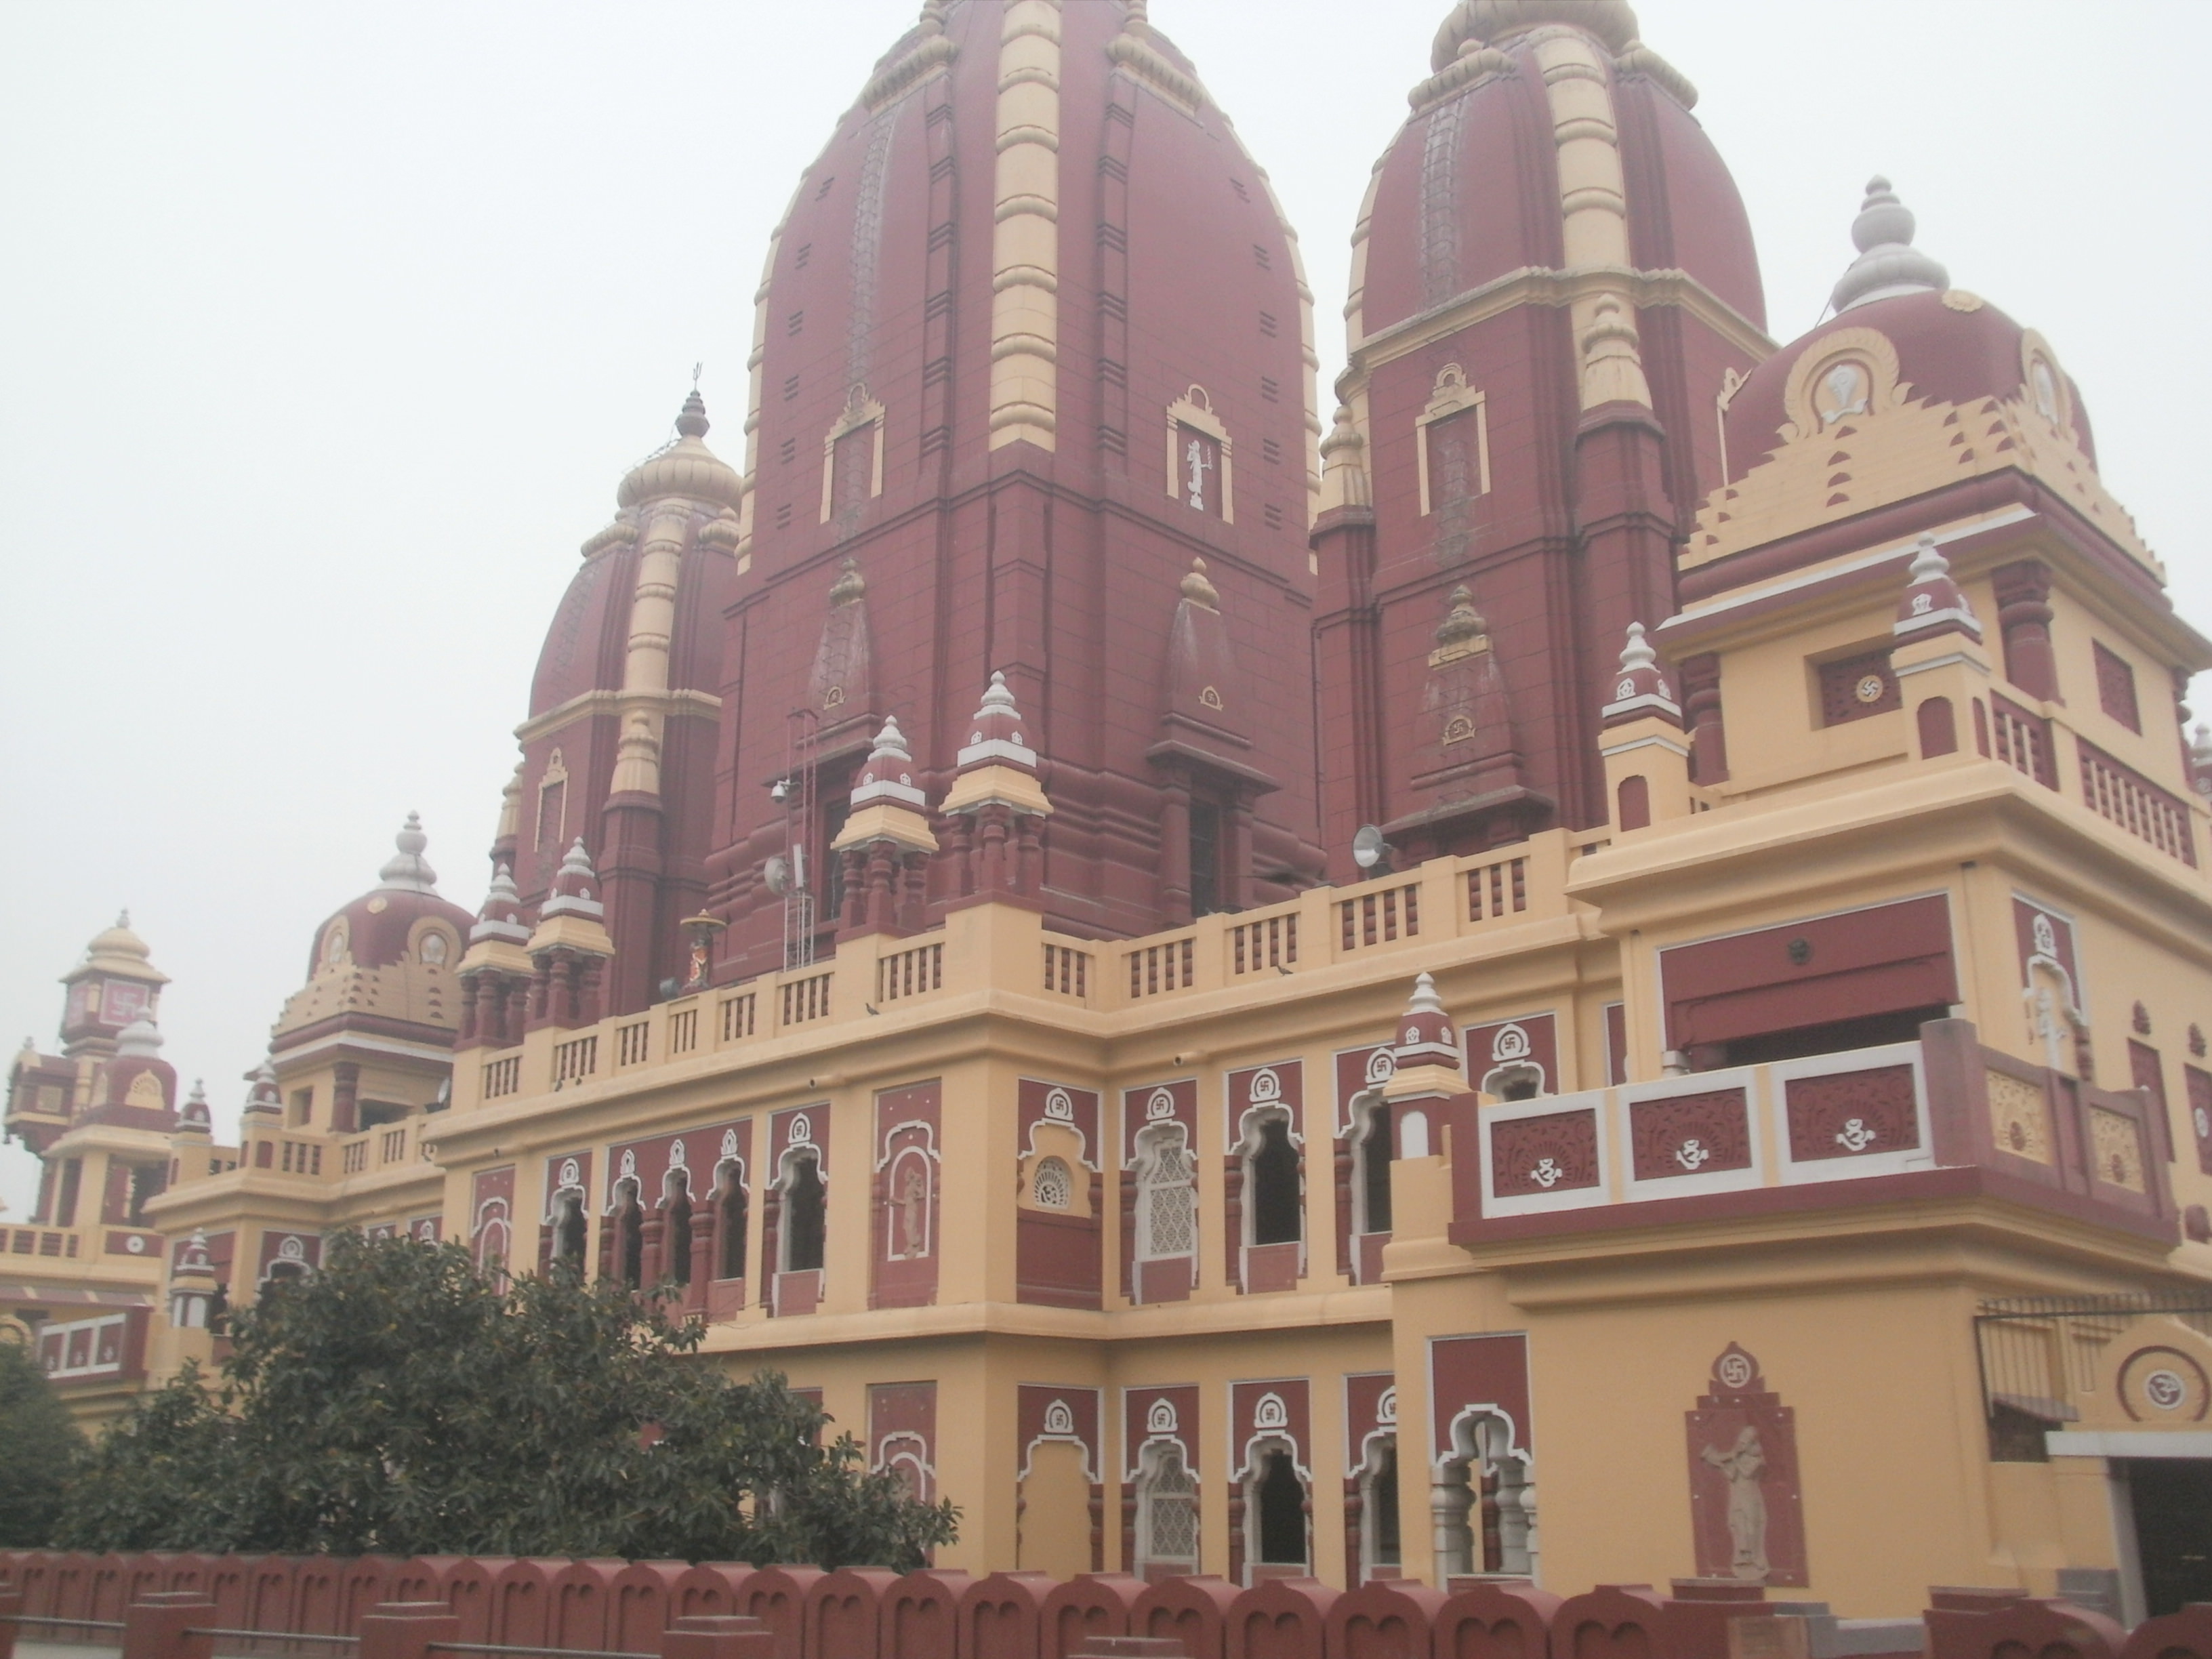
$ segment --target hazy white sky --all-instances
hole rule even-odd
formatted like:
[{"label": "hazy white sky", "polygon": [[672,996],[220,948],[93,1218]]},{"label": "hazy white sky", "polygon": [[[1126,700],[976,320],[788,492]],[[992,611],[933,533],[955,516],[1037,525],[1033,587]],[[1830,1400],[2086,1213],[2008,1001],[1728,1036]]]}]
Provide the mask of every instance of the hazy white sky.
[{"label": "hazy white sky", "polygon": [[[920,0],[377,0],[373,5],[13,0],[0,8],[0,1041],[55,1042],[59,975],[124,905],[167,974],[166,1051],[185,1080],[204,1075],[225,1134],[320,918],[371,884],[404,814],[421,811],[447,895],[473,910],[535,652],[584,538],[606,521],[619,476],[664,439],[697,361],[722,454],[740,465],[745,352],[766,238],[805,165]],[[1812,325],[1850,252],[1847,228],[1869,173],[1890,173],[1954,279],[2044,331],[2085,391],[2109,480],[2168,563],[2183,612],[2212,625],[2212,572],[2199,547],[2212,504],[2196,389],[2212,383],[2205,316],[2212,221],[2202,210],[2212,111],[2200,88],[2212,14],[2196,0],[1640,0],[1644,35],[1701,88],[1699,109],[1747,196],[1765,265],[1772,331],[1785,341]],[[1321,319],[1323,385],[1340,366],[1347,236],[1369,168],[1399,124],[1449,0],[1153,0],[1153,17],[1191,56],[1275,185],[1303,242]],[[0,1149],[0,1198],[26,1213],[34,1161]]]}]

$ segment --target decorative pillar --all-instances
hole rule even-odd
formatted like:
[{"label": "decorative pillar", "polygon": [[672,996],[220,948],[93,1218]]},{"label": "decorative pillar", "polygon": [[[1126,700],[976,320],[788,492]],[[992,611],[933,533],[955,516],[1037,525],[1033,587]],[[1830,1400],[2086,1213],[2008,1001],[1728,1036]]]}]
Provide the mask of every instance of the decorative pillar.
[{"label": "decorative pillar", "polygon": [[2061,702],[2054,651],[2049,629],[2054,613],[2048,602],[2053,579],[2048,565],[2031,558],[2000,567],[1992,573],[2002,642],[2006,677],[2019,689],[2040,700]]},{"label": "decorative pillar", "polygon": [[339,1061],[333,1066],[332,1112],[331,1128],[333,1133],[347,1135],[356,1133],[358,1126],[358,1089],[361,1067],[356,1062]]},{"label": "decorative pillar", "polygon": [[1717,653],[1705,653],[1683,659],[1679,667],[1685,693],[1683,707],[1692,738],[1690,781],[1699,787],[1711,787],[1727,781],[1729,776],[1725,743],[1721,694],[1721,662]]},{"label": "decorative pillar", "polygon": [[1192,921],[1190,860],[1190,784],[1188,776],[1179,770],[1171,772],[1161,787],[1160,856],[1161,905],[1168,927],[1185,926]]}]

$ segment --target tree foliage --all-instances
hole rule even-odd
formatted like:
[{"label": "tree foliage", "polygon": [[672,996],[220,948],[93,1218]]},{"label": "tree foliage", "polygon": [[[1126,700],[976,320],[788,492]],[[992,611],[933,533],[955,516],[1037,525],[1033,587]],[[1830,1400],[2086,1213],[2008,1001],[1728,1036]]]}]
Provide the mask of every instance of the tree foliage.
[{"label": "tree foliage", "polygon": [[35,1548],[48,1545],[61,1510],[65,1482],[82,1449],[82,1439],[31,1352],[21,1343],[0,1337],[0,1547]]},{"label": "tree foliage", "polygon": [[58,1539],[67,1548],[614,1557],[920,1565],[926,1550],[956,1535],[954,1507],[919,1503],[893,1473],[868,1471],[849,1434],[823,1444],[826,1415],[771,1373],[734,1382],[696,1350],[702,1328],[670,1321],[664,1300],[566,1273],[496,1285],[480,1275],[463,1248],[342,1235],[328,1240],[324,1266],[308,1279],[271,1282],[254,1305],[234,1313],[218,1387],[191,1372],[145,1399],[93,1449],[72,1489]]}]

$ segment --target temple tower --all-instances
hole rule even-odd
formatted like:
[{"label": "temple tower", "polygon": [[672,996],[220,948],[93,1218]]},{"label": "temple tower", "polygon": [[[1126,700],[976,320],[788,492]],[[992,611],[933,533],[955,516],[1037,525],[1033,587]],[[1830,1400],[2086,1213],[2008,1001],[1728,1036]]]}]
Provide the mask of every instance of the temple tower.
[{"label": "temple tower", "polygon": [[[978,691],[998,673],[1024,716],[1051,814],[1022,819],[1040,840],[1036,901],[1061,930],[1125,935],[1285,896],[1316,878],[1309,526],[1316,477],[1308,296],[1294,244],[1265,180],[1182,54],[1123,0],[933,0],[879,66],[799,187],[758,293],[745,523],[722,659],[725,737],[708,908],[726,921],[719,976],[757,973],[836,931],[845,860],[833,855],[857,779],[888,719],[896,719],[920,791],[937,812],[971,742]],[[925,927],[972,892],[968,826],[937,820],[912,921]],[[1204,663],[1189,660],[1193,561],[1205,562]],[[801,881],[807,923],[786,927]]]},{"label": "temple tower", "polygon": [[1655,627],[1674,610],[1674,560],[1704,494],[1721,479],[1720,418],[1731,392],[1768,351],[1760,280],[1746,216],[1726,167],[1690,112],[1697,94],[1687,81],[1641,42],[1626,0],[1462,0],[1445,20],[1407,123],[1377,165],[1357,228],[1347,319],[1349,348],[1316,534],[1325,840],[1337,878],[1352,877],[1349,842],[1361,823],[1379,824],[1407,860],[1478,849],[1551,822],[1585,827],[1607,817],[1597,719],[1628,624]]}]

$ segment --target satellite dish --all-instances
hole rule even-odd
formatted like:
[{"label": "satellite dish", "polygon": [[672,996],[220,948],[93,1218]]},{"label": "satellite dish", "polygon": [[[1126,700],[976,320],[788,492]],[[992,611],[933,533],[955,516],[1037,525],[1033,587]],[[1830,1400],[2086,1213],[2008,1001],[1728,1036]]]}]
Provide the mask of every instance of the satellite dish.
[{"label": "satellite dish", "polygon": [[1394,850],[1379,829],[1372,825],[1364,825],[1356,834],[1352,842],[1352,856],[1355,863],[1361,870],[1370,872],[1387,872],[1389,857]]},{"label": "satellite dish", "polygon": [[766,860],[763,868],[763,878],[770,892],[779,897],[787,894],[792,885],[789,864],[781,855],[774,855]]}]

